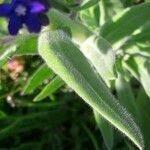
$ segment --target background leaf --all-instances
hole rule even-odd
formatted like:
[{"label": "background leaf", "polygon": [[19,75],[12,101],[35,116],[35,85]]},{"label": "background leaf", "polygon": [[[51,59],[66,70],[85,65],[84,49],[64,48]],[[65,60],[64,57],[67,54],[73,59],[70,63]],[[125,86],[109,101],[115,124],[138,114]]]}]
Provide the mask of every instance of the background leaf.
[{"label": "background leaf", "polygon": [[148,96],[150,96],[150,64],[149,60],[148,60],[141,56],[137,56],[133,57],[130,57],[127,61],[126,59],[125,66],[133,75],[133,76],[139,80],[143,86]]},{"label": "background leaf", "polygon": [[43,100],[45,97],[52,95],[52,93],[53,93],[58,90],[58,89],[64,85],[64,81],[63,83],[62,79],[60,79],[57,75],[55,78],[50,81],[51,82],[44,87],[46,88],[43,88],[43,89],[34,99],[35,102]]},{"label": "background leaf", "polygon": [[44,80],[45,79],[47,79],[49,77],[53,77],[54,75],[51,69],[46,66],[48,65],[44,64],[41,66],[40,67],[35,73],[34,71],[34,73],[30,78],[27,83],[23,91],[24,94],[30,93],[34,91],[34,89],[38,87]]},{"label": "background leaf", "polygon": [[100,130],[102,134],[103,138],[108,150],[111,150],[113,147],[113,142],[114,144],[113,139],[114,141],[113,129],[111,125],[105,120],[101,116],[98,112],[94,111],[94,113],[95,119],[99,129],[100,129]]},{"label": "background leaf", "polygon": [[[139,28],[145,23],[150,20],[149,10],[150,6],[150,3],[145,3],[140,5],[139,5],[128,8],[119,14],[114,17],[103,25],[100,30],[100,34],[105,38],[112,44],[113,44],[115,48],[118,48],[119,46],[121,44],[125,42],[122,41],[126,41],[133,32]],[[119,44],[118,43],[120,42],[120,44]],[[116,43],[116,47],[115,45]]]},{"label": "background leaf", "polygon": [[115,58],[115,54],[111,46],[106,40],[99,36],[95,36],[95,35],[90,37],[82,44],[81,49],[82,53],[90,60],[92,65],[96,68],[96,70],[101,76],[108,85],[109,85],[109,80],[112,80],[116,78],[115,71],[114,72]]}]

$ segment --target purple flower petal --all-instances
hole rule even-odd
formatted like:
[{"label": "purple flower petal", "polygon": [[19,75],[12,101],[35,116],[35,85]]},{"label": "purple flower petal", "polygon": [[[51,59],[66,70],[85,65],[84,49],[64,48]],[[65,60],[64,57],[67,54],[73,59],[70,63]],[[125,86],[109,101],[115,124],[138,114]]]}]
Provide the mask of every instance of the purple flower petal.
[{"label": "purple flower petal", "polygon": [[29,3],[36,2],[37,2],[45,6],[46,10],[44,11],[47,11],[50,7],[50,1],[48,0],[27,0],[31,2]]},{"label": "purple flower petal", "polygon": [[21,18],[17,16],[14,14],[10,17],[8,28],[10,34],[13,35],[17,35],[18,32],[21,27],[22,29],[22,22]]},{"label": "purple flower petal", "polygon": [[30,12],[33,13],[40,13],[46,10],[46,7],[42,4],[38,2],[33,2],[30,4],[31,8]]},{"label": "purple flower petal", "polygon": [[37,33],[41,31],[41,23],[37,15],[32,14],[28,15],[25,19],[25,23],[27,27],[30,32],[34,32]]},{"label": "purple flower petal", "polygon": [[8,17],[11,11],[11,5],[9,4],[0,4],[0,16],[3,16]]}]

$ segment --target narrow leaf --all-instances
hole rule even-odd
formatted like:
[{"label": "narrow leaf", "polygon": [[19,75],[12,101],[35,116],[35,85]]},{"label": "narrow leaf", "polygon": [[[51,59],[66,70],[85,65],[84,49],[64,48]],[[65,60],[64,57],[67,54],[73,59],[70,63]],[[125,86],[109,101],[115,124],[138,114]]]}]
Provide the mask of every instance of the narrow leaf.
[{"label": "narrow leaf", "polygon": [[[123,40],[127,40],[131,34],[141,26],[150,20],[150,3],[143,3],[143,4],[131,7],[126,9],[122,12],[118,14],[110,20],[105,23],[101,28],[100,34],[105,38],[112,44],[114,44],[118,42]],[[121,41],[120,43],[122,43]]]},{"label": "narrow leaf", "polygon": [[27,94],[30,93],[41,84],[44,80],[45,79],[49,77],[52,77],[54,74],[50,68],[49,69],[45,63],[44,65],[43,65],[31,76],[26,85],[23,91],[23,94]]},{"label": "narrow leaf", "polygon": [[115,54],[111,46],[106,40],[99,36],[94,36],[96,35],[89,37],[83,44],[81,47],[81,50],[86,57],[90,60],[96,69],[97,71],[105,81],[105,82],[109,84],[109,80],[115,79],[116,78],[114,70],[115,58]]},{"label": "narrow leaf", "polygon": [[133,76],[139,80],[143,86],[143,87],[145,90],[148,96],[150,97],[150,61],[141,56],[133,56],[135,57],[130,57],[127,61],[126,59],[125,66],[130,72],[131,72]]},{"label": "narrow leaf", "polygon": [[46,85],[48,86],[45,86],[43,90],[35,97],[33,101],[38,102],[36,101],[41,101],[42,100],[48,96],[49,96],[56,91],[63,85],[64,85],[64,81],[63,83],[62,79],[60,79],[57,75],[52,81],[51,80],[49,84]]},{"label": "narrow leaf", "polygon": [[150,148],[150,132],[147,131],[149,131],[150,123],[150,119],[149,114],[150,116],[150,110],[149,108],[150,104],[150,100],[148,96],[146,94],[143,88],[139,89],[137,98],[136,103],[137,101],[138,117],[140,126],[143,133],[145,144],[145,150],[149,150]]},{"label": "narrow leaf", "polygon": [[[3,47],[1,51],[0,58],[0,67],[1,67],[7,62],[9,57],[15,56],[26,55],[36,55],[37,53],[37,37],[33,35],[22,35],[17,37],[15,38],[17,39],[11,38],[9,36],[9,40],[7,39],[5,39],[6,45],[4,46]],[[7,42],[6,41],[7,40]]]},{"label": "narrow leaf", "polygon": [[113,143],[114,141],[113,142],[114,138],[113,133],[113,129],[111,125],[110,125],[108,121],[107,121],[103,118],[101,116],[98,112],[94,111],[94,114],[96,122],[102,134],[105,144],[108,149],[109,150],[111,150],[113,147]]},{"label": "narrow leaf", "polygon": [[100,0],[84,0],[78,7],[74,7],[73,9],[78,11],[81,10],[87,9],[98,3]]},{"label": "narrow leaf", "polygon": [[[139,128],[136,124],[132,117],[126,110],[119,102],[118,100],[114,98],[100,76],[98,76],[80,50],[72,43],[70,38],[62,31],[52,32],[50,33],[46,31],[40,35],[39,39],[39,43],[38,47],[39,53],[46,62],[49,67],[57,74],[77,93],[94,109],[117,128],[121,131],[127,136],[142,150],[144,146],[143,139]],[[44,45],[42,44],[44,39]]]},{"label": "narrow leaf", "polygon": [[120,74],[118,74],[118,77],[115,82],[116,91],[117,91],[118,98],[123,105],[126,106],[126,107],[131,114],[135,116],[136,114],[136,109],[135,100],[132,89],[131,88],[130,83],[126,81],[122,75]]}]

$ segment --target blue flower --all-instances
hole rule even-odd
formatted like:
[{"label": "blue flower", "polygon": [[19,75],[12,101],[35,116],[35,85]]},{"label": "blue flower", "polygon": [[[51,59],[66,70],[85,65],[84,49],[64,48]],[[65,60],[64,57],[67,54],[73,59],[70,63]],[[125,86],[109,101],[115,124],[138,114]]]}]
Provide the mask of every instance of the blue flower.
[{"label": "blue flower", "polygon": [[41,31],[42,24],[43,25],[44,25],[48,23],[48,19],[45,13],[48,9],[48,8],[42,0],[12,0],[11,4],[0,4],[0,16],[4,16],[8,18],[9,18],[8,29],[10,34],[12,35],[16,35],[18,32],[18,31],[23,27],[24,23],[29,31],[29,32],[33,32],[37,33]]}]

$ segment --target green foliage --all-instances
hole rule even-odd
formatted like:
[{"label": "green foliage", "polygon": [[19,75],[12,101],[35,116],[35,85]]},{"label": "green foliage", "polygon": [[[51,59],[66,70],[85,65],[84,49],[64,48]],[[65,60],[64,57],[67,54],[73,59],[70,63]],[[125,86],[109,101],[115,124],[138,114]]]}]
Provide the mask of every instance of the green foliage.
[{"label": "green foliage", "polygon": [[22,93],[26,94],[31,92],[35,90],[33,89],[36,89],[43,81],[49,77],[53,77],[54,74],[53,74],[52,70],[49,69],[46,65],[47,64],[44,64],[40,66],[37,70],[37,72],[36,70],[32,76],[31,77],[29,81],[28,79],[28,82],[24,89],[24,92]]},{"label": "green foliage", "polygon": [[112,149],[113,147],[114,139],[114,135],[112,126],[105,120],[101,116],[98,112],[94,111],[94,114],[96,122],[101,132],[104,139],[104,141],[108,149]]},{"label": "green foliage", "polygon": [[49,84],[47,84],[39,94],[32,100],[36,101],[34,102],[39,101],[43,99],[48,96],[52,95],[52,93],[53,93],[59,89],[63,84],[64,86],[64,82],[57,76],[55,78],[51,80]]},{"label": "green foliage", "polygon": [[[52,68],[54,72],[60,76],[63,80],[79,94],[92,108],[98,112],[106,119],[131,139],[141,150],[143,146],[143,141],[142,136],[138,127],[130,115],[123,106],[121,106],[117,100],[113,97],[104,83],[100,76],[97,75],[81,52],[71,41],[66,34],[62,31],[57,32],[48,32],[42,33],[39,39],[39,43],[38,50],[39,48],[39,53],[46,62],[50,68]],[[43,44],[43,38],[44,40],[44,47]]]},{"label": "green foliage", "polygon": [[[150,111],[149,107],[150,103],[150,1],[126,0],[83,0],[79,1],[73,0],[50,0],[52,7],[47,14],[50,20],[50,24],[42,30],[40,34],[30,34],[24,29],[16,36],[10,36],[7,32],[7,20],[0,18],[0,117],[0,149],[12,149],[16,150],[29,149],[38,149],[36,150],[48,149],[57,150],[70,149],[81,150],[79,149],[100,150],[116,150],[125,149],[134,150],[138,149],[145,150],[150,150],[150,133],[149,131],[150,121],[149,117]],[[0,3],[4,2],[6,0],[1,0]]]},{"label": "green foliage", "polygon": [[104,39],[100,36],[94,36],[96,35],[92,36],[91,36],[82,44],[81,49],[82,53],[90,60],[92,64],[96,69],[97,71],[101,76],[106,83],[109,84],[109,80],[112,80],[116,78],[115,69],[114,70],[115,62],[115,53],[112,48],[110,44]]}]

